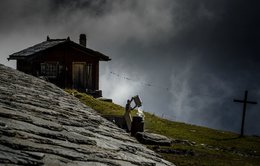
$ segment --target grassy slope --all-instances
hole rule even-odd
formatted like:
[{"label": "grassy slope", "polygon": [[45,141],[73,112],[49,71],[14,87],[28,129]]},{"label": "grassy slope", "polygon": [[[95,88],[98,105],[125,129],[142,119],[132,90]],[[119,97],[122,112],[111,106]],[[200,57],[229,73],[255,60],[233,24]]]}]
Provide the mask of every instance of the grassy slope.
[{"label": "grassy slope", "polygon": [[[162,153],[160,154],[167,160],[171,161],[177,165],[260,165],[260,137],[247,137],[239,138],[237,134],[215,130],[203,127],[176,122],[171,121],[160,118],[149,113],[145,112],[145,130],[155,133],[161,134],[180,141],[180,143],[173,144],[170,148],[172,149],[180,149],[189,150],[193,151],[195,155],[181,155]],[[95,110],[102,115],[106,115],[110,114],[117,115],[123,115],[124,111],[123,107],[115,104],[101,101],[82,93],[72,90],[65,90],[78,98],[82,101],[82,102],[91,107]],[[170,147],[160,147],[163,148],[168,148]],[[188,144],[190,143],[194,145]]]}]

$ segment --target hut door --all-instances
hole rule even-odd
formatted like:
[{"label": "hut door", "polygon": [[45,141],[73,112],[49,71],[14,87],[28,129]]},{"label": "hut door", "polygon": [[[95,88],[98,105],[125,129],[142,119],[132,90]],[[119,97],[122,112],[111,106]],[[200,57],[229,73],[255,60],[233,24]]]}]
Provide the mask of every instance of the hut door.
[{"label": "hut door", "polygon": [[93,85],[92,72],[92,64],[87,64],[86,67],[87,76],[86,74],[87,78],[86,79],[87,81],[87,89],[93,89]]},{"label": "hut door", "polygon": [[81,90],[85,91],[86,89],[86,63],[82,62],[73,62],[73,68],[72,73],[73,71],[72,75],[73,79],[73,88],[80,90]]}]

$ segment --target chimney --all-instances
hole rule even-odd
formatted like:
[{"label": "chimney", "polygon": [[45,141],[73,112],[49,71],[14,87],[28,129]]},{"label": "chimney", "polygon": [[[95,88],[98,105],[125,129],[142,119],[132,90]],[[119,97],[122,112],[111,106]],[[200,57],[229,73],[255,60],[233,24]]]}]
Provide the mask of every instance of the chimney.
[{"label": "chimney", "polygon": [[87,42],[86,38],[86,34],[80,34],[79,40],[79,44],[85,47],[86,47]]}]

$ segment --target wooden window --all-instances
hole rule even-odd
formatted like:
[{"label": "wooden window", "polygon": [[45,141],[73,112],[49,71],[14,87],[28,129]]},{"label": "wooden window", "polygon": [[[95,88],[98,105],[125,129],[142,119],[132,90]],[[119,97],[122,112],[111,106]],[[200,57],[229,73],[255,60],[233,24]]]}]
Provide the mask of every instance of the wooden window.
[{"label": "wooden window", "polygon": [[59,63],[57,62],[48,62],[44,63],[41,63],[41,75],[51,78],[56,78],[58,76],[60,67],[59,68]]}]

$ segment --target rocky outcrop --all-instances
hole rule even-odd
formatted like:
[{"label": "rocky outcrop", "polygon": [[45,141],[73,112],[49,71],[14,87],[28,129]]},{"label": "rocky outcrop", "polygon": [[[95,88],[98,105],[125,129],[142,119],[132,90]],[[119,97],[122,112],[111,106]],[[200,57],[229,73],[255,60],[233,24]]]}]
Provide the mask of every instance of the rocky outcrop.
[{"label": "rocky outcrop", "polygon": [[25,74],[13,69],[0,65],[0,164],[31,165],[109,165],[113,166],[122,165],[156,165],[169,166],[173,164],[160,158],[157,154],[139,143],[122,130],[107,120],[99,116],[95,111],[81,103],[80,101],[52,84]]},{"label": "rocky outcrop", "polygon": [[166,146],[171,146],[171,139],[170,139],[165,136],[153,133],[143,132],[137,132],[135,135],[136,139],[140,142],[147,145],[151,145]]}]

